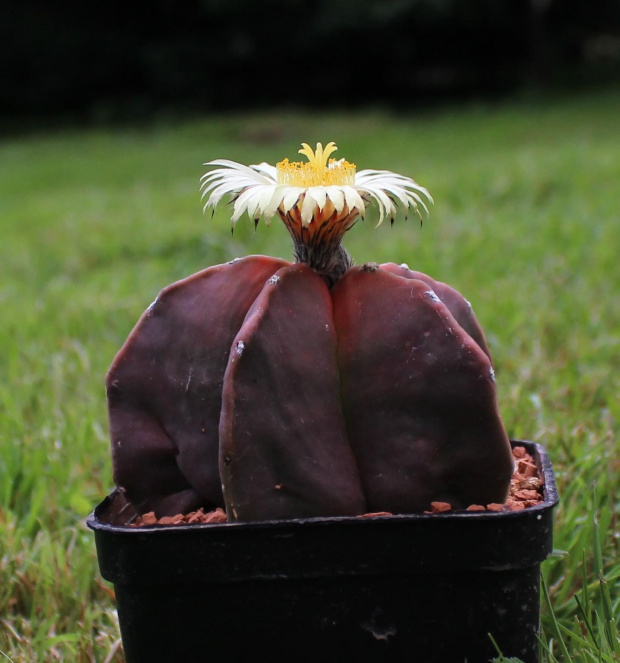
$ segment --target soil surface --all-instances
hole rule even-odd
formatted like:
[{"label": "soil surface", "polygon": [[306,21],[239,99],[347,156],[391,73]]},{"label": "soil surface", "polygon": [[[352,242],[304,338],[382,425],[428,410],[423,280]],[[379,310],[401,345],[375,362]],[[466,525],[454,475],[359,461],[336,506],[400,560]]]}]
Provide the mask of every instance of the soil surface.
[{"label": "soil surface", "polygon": [[[534,506],[544,501],[542,490],[544,485],[533,458],[529,455],[524,447],[516,446],[513,450],[515,469],[511,481],[508,499],[505,504],[471,505],[465,511],[518,511]],[[227,519],[225,512],[219,507],[214,511],[205,512],[203,508],[186,514],[157,518],[153,512],[146,513],[139,517],[132,523],[133,527],[156,525],[181,525],[201,523],[212,524],[226,523]],[[431,502],[431,509],[424,514],[446,513],[452,511],[452,506],[445,502]],[[362,518],[389,516],[393,514],[386,512],[364,514],[358,517]]]},{"label": "soil surface", "polygon": [[[543,492],[544,483],[539,473],[533,458],[529,455],[524,447],[514,447],[513,452],[515,463],[515,468],[510,484],[509,495],[505,504],[471,505],[465,511],[518,511],[534,506],[544,501]],[[430,511],[424,513],[444,513],[452,510],[451,504],[443,502],[432,502]]]},{"label": "soil surface", "polygon": [[131,526],[164,525],[176,525],[195,524],[199,523],[206,524],[217,524],[226,522],[227,518],[225,513],[220,507],[213,511],[206,512],[202,509],[185,514],[178,514],[174,516],[166,516],[161,518],[157,518],[154,512],[148,512],[137,518]]}]

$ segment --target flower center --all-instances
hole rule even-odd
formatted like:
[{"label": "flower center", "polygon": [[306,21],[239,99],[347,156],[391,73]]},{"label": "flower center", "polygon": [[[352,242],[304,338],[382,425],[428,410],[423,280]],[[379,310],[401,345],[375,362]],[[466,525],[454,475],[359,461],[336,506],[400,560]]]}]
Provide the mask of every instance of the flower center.
[{"label": "flower center", "polygon": [[324,186],[335,185],[339,186],[346,185],[353,185],[355,180],[356,166],[344,160],[327,159],[337,148],[334,142],[328,143],[324,149],[319,141],[314,151],[307,143],[302,143],[302,148],[298,152],[308,158],[308,162],[290,162],[287,158],[276,164],[278,184],[299,187]]}]

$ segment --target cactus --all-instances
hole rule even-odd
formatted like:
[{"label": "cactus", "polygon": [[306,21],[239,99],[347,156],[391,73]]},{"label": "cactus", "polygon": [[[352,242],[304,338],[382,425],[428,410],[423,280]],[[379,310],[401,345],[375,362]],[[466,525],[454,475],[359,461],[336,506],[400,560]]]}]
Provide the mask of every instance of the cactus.
[{"label": "cactus", "polygon": [[510,447],[498,409],[491,358],[481,330],[467,301],[455,290],[401,264],[354,266],[340,240],[373,201],[379,206],[380,219],[393,218],[399,207],[422,214],[431,195],[412,180],[386,171],[360,171],[346,161],[327,160],[336,145],[302,146],[309,163],[245,166],[224,160],[212,161],[202,182],[208,205],[216,205],[227,192],[233,195],[233,224],[245,212],[256,221],[278,214],[293,237],[296,262],[254,255],[209,268],[164,289],[140,319],[111,366],[106,380],[115,482],[139,513],[154,510],[159,517],[223,505],[230,520],[246,521],[325,516],[354,516],[370,512],[413,513],[427,510],[433,501],[449,502],[455,508],[505,501],[513,466]]}]

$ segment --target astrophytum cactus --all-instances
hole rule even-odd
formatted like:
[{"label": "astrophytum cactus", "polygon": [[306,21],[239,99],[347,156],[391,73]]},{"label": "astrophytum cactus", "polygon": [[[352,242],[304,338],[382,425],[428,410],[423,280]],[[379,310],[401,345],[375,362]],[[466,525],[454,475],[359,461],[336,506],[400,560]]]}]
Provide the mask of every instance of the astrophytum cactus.
[{"label": "astrophytum cactus", "polygon": [[401,264],[354,266],[340,239],[374,201],[381,220],[401,209],[424,213],[431,196],[411,179],[386,171],[360,171],[346,161],[327,160],[336,145],[300,149],[309,162],[250,166],[224,160],[212,161],[202,183],[208,206],[215,206],[227,193],[233,197],[233,224],[245,212],[256,222],[279,214],[294,240],[295,263],[266,256],[250,256],[206,269],[164,289],[143,315],[115,359],[106,380],[115,482],[140,514],[153,509],[159,517],[224,505],[230,520],[244,521],[326,516],[353,516],[372,512],[411,513],[426,511],[433,501],[449,502],[455,509],[505,501],[513,466],[510,446],[498,410],[492,364],[484,337],[467,301],[455,290]]}]

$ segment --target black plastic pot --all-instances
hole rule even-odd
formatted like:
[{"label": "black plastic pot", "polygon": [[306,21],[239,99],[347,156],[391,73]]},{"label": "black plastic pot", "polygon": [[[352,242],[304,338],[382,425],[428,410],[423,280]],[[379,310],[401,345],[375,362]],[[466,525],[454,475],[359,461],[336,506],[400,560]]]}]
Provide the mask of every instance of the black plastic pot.
[{"label": "black plastic pot", "polygon": [[490,633],[505,656],[518,657],[527,663],[538,662],[539,596],[540,564],[552,551],[552,511],[558,500],[552,467],[541,445],[519,441],[535,458],[545,482],[545,503],[519,512],[475,512],[369,518],[328,518],[239,524],[127,527],[120,496],[114,492],[97,507],[86,523],[95,533],[101,575],[114,584],[126,663],[203,662],[211,660],[287,662],[378,661],[457,663],[490,662],[496,655]]}]

